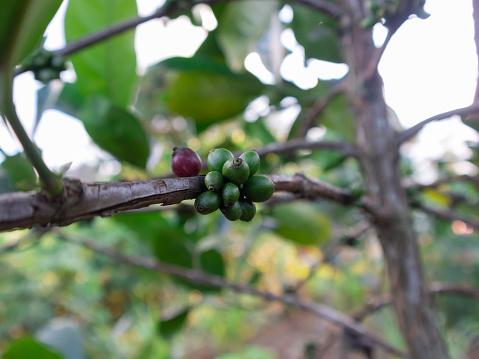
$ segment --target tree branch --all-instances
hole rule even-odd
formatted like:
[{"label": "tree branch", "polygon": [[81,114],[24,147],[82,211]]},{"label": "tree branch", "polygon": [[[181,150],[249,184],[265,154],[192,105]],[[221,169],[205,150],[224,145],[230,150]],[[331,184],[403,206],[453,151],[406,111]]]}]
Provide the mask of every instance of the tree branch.
[{"label": "tree branch", "polygon": [[62,234],[62,232],[56,229],[52,229],[53,233],[63,240],[69,242],[84,246],[94,251],[107,256],[119,262],[137,267],[168,274],[184,279],[192,283],[232,290],[236,292],[253,295],[269,301],[275,301],[311,312],[324,319],[328,320],[348,329],[357,334],[368,339],[376,345],[390,353],[402,357],[407,357],[405,353],[383,341],[374,334],[370,333],[364,326],[355,322],[352,318],[325,305],[314,303],[309,303],[301,300],[295,296],[289,295],[279,295],[269,292],[263,292],[245,284],[233,283],[229,282],[218,276],[209,274],[198,270],[189,269],[174,265],[160,262],[150,258],[135,256],[127,256],[108,248],[97,245],[95,242],[83,239],[81,240],[73,240]]},{"label": "tree branch", "polygon": [[[64,189],[61,196],[51,199],[41,192],[17,192],[0,195],[0,231],[22,228],[30,228],[36,225],[44,226],[51,225],[64,226],[78,221],[96,216],[107,217],[118,212],[147,207],[153,204],[171,205],[180,203],[184,200],[193,199],[206,190],[204,183],[204,175],[186,178],[166,178],[143,181],[96,183],[83,183],[77,180],[65,179],[63,183]],[[357,199],[347,191],[317,180],[308,178],[299,173],[294,176],[287,176],[273,175],[269,176],[275,184],[275,191],[286,191],[295,194],[300,198],[311,199],[328,199],[344,205],[352,205]],[[358,204],[362,208],[367,209],[366,205]]]},{"label": "tree branch", "polygon": [[449,111],[439,114],[433,116],[427,119],[404,131],[399,135],[397,140],[399,145],[408,140],[415,135],[426,125],[432,122],[444,119],[447,119],[455,115],[464,116],[472,114],[479,112],[479,103],[475,103],[470,106]]},{"label": "tree branch", "polygon": [[452,221],[457,221],[455,220],[461,221],[465,223],[475,229],[479,229],[479,222],[475,220],[465,217],[452,211],[436,209],[425,205],[420,204],[421,205],[414,206],[427,214],[440,218]]},{"label": "tree branch", "polygon": [[[457,295],[469,297],[479,300],[479,289],[463,285],[452,285],[444,283],[439,283],[437,282],[430,285],[429,290],[430,295],[446,294],[451,295]],[[366,317],[370,315],[384,307],[390,305],[392,302],[392,298],[389,296],[381,296],[372,298],[366,306],[350,316],[359,321],[363,321]]]}]

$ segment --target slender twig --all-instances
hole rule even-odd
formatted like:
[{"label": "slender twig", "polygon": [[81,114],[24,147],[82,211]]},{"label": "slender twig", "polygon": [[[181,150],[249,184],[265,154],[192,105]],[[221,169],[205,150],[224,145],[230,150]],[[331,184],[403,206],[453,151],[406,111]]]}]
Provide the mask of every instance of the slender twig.
[{"label": "slender twig", "polygon": [[401,144],[409,139],[415,135],[426,125],[432,122],[440,120],[447,119],[455,115],[462,116],[473,114],[479,112],[479,103],[475,103],[470,106],[449,111],[439,114],[433,116],[429,118],[402,132],[398,137],[398,144]]},{"label": "slender twig", "polygon": [[469,218],[463,216],[459,214],[449,210],[443,210],[437,209],[421,204],[417,205],[414,206],[429,215],[440,218],[452,221],[457,221],[455,220],[461,221],[475,229],[479,229],[479,221]]},{"label": "slender twig", "polygon": [[355,145],[346,142],[332,141],[306,141],[303,139],[295,139],[297,140],[292,140],[282,143],[275,143],[269,144],[261,148],[256,151],[260,156],[264,156],[270,153],[278,153],[287,152],[295,150],[306,149],[316,149],[335,150],[340,152],[347,156],[351,156],[355,157],[357,154]]},{"label": "slender twig", "polygon": [[379,63],[390,41],[394,34],[397,30],[397,28],[389,28],[388,31],[387,35],[384,42],[373,54],[368,65],[366,75],[365,74],[367,80],[373,77],[375,72],[378,68]]},{"label": "slender twig", "polygon": [[53,233],[63,240],[69,242],[81,245],[111,258],[118,262],[158,272],[172,275],[186,280],[192,283],[205,285],[232,290],[236,292],[253,295],[269,301],[275,301],[311,312],[325,319],[347,328],[353,332],[372,341],[376,345],[382,348],[392,354],[403,357],[407,357],[407,354],[385,342],[363,326],[355,322],[352,318],[325,305],[317,303],[309,303],[301,300],[295,296],[289,295],[280,295],[269,292],[258,290],[249,285],[229,282],[221,277],[193,269],[189,269],[174,265],[157,261],[155,259],[136,256],[127,256],[108,248],[100,246],[94,242],[86,239],[70,239],[57,229],[52,229]]},{"label": "slender twig", "polygon": [[[429,293],[432,295],[444,294],[451,295],[456,295],[470,297],[479,300],[479,289],[478,289],[464,285],[454,285],[443,283],[432,283],[429,287]],[[390,305],[392,302],[392,298],[389,296],[381,296],[372,298],[366,306],[350,316],[354,318],[359,321],[363,321],[366,317],[370,315],[384,307]]]},{"label": "slender twig", "polygon": [[344,81],[332,89],[330,93],[324,98],[320,98],[311,106],[303,117],[299,119],[301,123],[300,127],[294,137],[300,138],[304,137],[307,133],[308,130],[317,125],[316,119],[320,116],[329,104],[337,97],[345,92],[346,86]]},{"label": "slender twig", "polygon": [[10,74],[9,65],[4,63],[5,68],[0,69],[0,107],[1,105],[0,112],[4,115],[14,132],[22,146],[27,157],[37,172],[41,182],[42,186],[49,195],[54,196],[61,192],[62,186],[61,179],[47,167],[42,158],[40,151],[28,136],[16,112],[15,105],[13,101],[13,78]]}]

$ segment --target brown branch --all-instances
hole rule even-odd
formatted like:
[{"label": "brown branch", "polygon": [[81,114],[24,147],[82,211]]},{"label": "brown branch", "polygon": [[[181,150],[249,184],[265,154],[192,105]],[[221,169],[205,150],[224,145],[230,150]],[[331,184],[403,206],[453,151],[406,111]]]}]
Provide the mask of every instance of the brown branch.
[{"label": "brown branch", "polygon": [[111,249],[100,246],[94,242],[89,240],[73,240],[65,236],[58,229],[51,229],[60,239],[84,246],[109,257],[119,262],[137,267],[168,274],[184,279],[192,283],[232,290],[236,292],[253,295],[269,301],[275,301],[311,312],[325,319],[344,327],[361,336],[368,339],[376,345],[390,353],[402,357],[407,357],[406,353],[390,345],[379,338],[362,325],[357,323],[350,317],[323,304],[305,302],[295,296],[289,295],[280,295],[269,292],[260,291],[246,284],[232,283],[227,281],[221,277],[214,275],[208,274],[199,270],[189,269],[174,265],[157,261],[155,259],[136,256],[126,256]]},{"label": "brown branch", "polygon": [[322,114],[325,109],[335,98],[344,93],[347,85],[343,82],[333,88],[329,94],[326,97],[317,99],[300,120],[301,124],[295,137],[301,138],[307,134],[307,131],[316,125],[316,119]]},{"label": "brown branch", "polygon": [[356,148],[353,144],[345,142],[333,141],[306,141],[303,139],[299,139],[295,140],[291,140],[283,143],[273,143],[265,146],[255,151],[261,156],[271,153],[279,153],[303,149],[316,149],[335,150],[340,152],[347,156],[351,156],[355,157],[357,155]]},{"label": "brown branch", "polygon": [[449,210],[442,210],[429,207],[425,205],[420,204],[415,206],[417,208],[427,214],[440,218],[452,221],[457,221],[455,220],[461,221],[465,223],[475,229],[479,229],[479,221],[469,218],[463,216],[459,214]]},{"label": "brown branch", "polygon": [[[105,217],[113,215],[118,212],[147,207],[153,204],[171,205],[180,203],[184,200],[193,199],[206,190],[204,183],[204,175],[186,178],[166,178],[143,181],[96,183],[83,183],[77,180],[64,179],[64,191],[59,197],[51,199],[41,192],[17,192],[0,195],[0,231],[22,228],[30,228],[36,225],[44,226],[51,225],[64,226],[85,219],[97,216]],[[276,185],[275,191],[284,191],[293,193],[299,198],[303,198],[311,200],[325,199],[337,202],[344,205],[353,205],[356,199],[347,191],[317,180],[308,178],[299,173],[294,176],[285,176],[273,175],[269,176]],[[357,205],[367,210],[367,206],[359,203]]]},{"label": "brown branch", "polygon": [[408,140],[415,135],[426,125],[432,122],[440,120],[447,119],[455,115],[462,116],[470,115],[479,112],[479,103],[475,103],[470,106],[449,111],[439,114],[433,116],[427,119],[404,131],[399,135],[397,140],[399,145]]},{"label": "brown branch", "polygon": [[[457,295],[469,297],[479,300],[479,289],[463,285],[452,285],[444,283],[435,282],[430,285],[429,290],[430,295],[446,294],[451,295]],[[389,296],[379,296],[371,299],[367,305],[353,314],[351,316],[358,321],[362,321],[368,316],[379,310],[384,307],[390,305],[392,302],[392,298]]]}]

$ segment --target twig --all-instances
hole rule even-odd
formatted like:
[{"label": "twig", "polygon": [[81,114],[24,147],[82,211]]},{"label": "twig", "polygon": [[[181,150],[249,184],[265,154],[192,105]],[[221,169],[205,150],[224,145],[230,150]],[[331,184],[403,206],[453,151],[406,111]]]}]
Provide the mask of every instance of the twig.
[{"label": "twig", "polygon": [[260,156],[263,156],[270,153],[278,153],[290,151],[294,150],[307,149],[320,149],[335,150],[340,152],[347,156],[351,156],[355,157],[357,153],[355,145],[346,142],[330,141],[306,141],[303,139],[298,139],[296,140],[292,140],[282,143],[275,143],[269,144],[256,151]]},{"label": "twig", "polygon": [[456,220],[461,221],[475,229],[479,229],[479,221],[474,220],[463,216],[459,214],[452,211],[444,210],[437,209],[429,207],[425,205],[421,204],[414,206],[427,214],[440,218],[452,221]]},{"label": "twig", "polygon": [[340,18],[343,13],[342,8],[334,4],[334,3],[322,0],[290,0],[287,2],[291,2],[303,5],[308,6],[329,16],[336,18]]},{"label": "twig", "polygon": [[397,140],[399,145],[406,141],[415,135],[426,125],[432,122],[444,119],[447,119],[455,115],[462,116],[473,114],[479,112],[479,103],[475,103],[470,106],[449,111],[433,116],[427,119],[404,131],[399,135]]},{"label": "twig", "polygon": [[[444,294],[465,296],[473,298],[479,300],[479,289],[463,285],[452,285],[444,283],[435,282],[430,285],[429,289],[429,293],[432,295]],[[363,321],[366,317],[370,315],[384,307],[390,305],[392,302],[392,298],[389,296],[377,296],[379,297],[372,298],[366,306],[350,316],[354,318],[359,321]]]},{"label": "twig", "polygon": [[232,290],[236,292],[248,294],[262,298],[269,301],[276,301],[314,313],[320,317],[333,322],[348,329],[357,334],[370,340],[390,353],[403,357],[407,357],[407,354],[383,341],[360,324],[356,323],[352,318],[325,305],[321,304],[305,302],[294,296],[290,295],[279,295],[269,292],[263,292],[245,284],[231,283],[218,276],[208,274],[197,270],[184,268],[175,265],[159,262],[151,258],[135,256],[127,256],[108,248],[97,245],[95,242],[83,239],[81,240],[73,240],[62,234],[62,232],[56,229],[52,229],[53,233],[63,240],[84,246],[114,259],[119,262],[137,267],[177,276],[192,283],[205,285]]},{"label": "twig", "polygon": [[376,49],[371,58],[368,65],[366,75],[366,79],[371,79],[374,75],[375,71],[377,71],[379,63],[385,50],[391,39],[397,30],[397,28],[388,28],[388,32],[384,42],[381,46],[380,48]]},{"label": "twig", "polygon": [[303,117],[300,119],[301,123],[299,130],[295,136],[299,138],[303,138],[307,133],[307,131],[316,125],[316,120],[330,103],[337,97],[345,92],[346,87],[344,82],[342,82],[335,87],[334,87],[328,95],[324,98],[320,98],[316,100]]}]

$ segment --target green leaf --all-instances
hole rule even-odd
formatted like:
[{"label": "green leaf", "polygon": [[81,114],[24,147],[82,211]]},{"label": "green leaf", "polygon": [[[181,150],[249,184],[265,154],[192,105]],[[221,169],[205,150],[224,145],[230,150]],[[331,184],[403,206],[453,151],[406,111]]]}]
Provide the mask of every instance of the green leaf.
[{"label": "green leaf", "polygon": [[5,170],[7,174],[11,184],[14,190],[21,191],[19,190],[27,191],[35,189],[37,186],[37,177],[31,163],[27,159],[23,153],[20,153],[13,156],[6,157],[6,158],[0,167]]},{"label": "green leaf", "polygon": [[248,54],[252,51],[256,43],[268,28],[271,20],[272,16],[277,16],[278,5],[278,1],[267,1],[261,0],[257,1],[234,2],[228,3],[224,11],[218,21],[218,28],[217,39],[226,57],[227,63],[233,71],[242,71],[244,68],[244,60]]},{"label": "green leaf", "polygon": [[329,130],[333,130],[338,135],[342,138],[351,142],[355,142],[355,123],[354,116],[346,95],[340,95],[331,100],[324,110],[320,118],[321,123]]},{"label": "green leaf", "polygon": [[225,277],[225,265],[224,260],[220,252],[214,249],[209,250],[201,253],[200,256],[200,262],[201,270],[207,273],[213,274],[221,277]]},{"label": "green leaf", "polygon": [[270,215],[277,220],[277,225],[275,232],[279,235],[297,244],[304,245],[310,245],[323,243],[329,240],[331,231],[331,223],[330,219],[316,208],[313,204],[301,202],[302,203],[286,203],[275,206]]},{"label": "green leaf", "polygon": [[[137,78],[136,71],[136,56],[134,48],[134,42],[135,30],[129,30],[72,55],[71,58],[77,77],[78,88],[81,95],[86,98],[89,94],[98,94],[106,96],[117,106],[126,108],[133,98]],[[126,19],[137,16],[137,9],[135,0],[99,0],[95,1],[85,0],[70,0],[65,18],[65,33],[67,41],[72,41]]]},{"label": "green leaf", "polygon": [[44,359],[61,359],[63,357],[52,351],[46,346],[37,342],[33,339],[29,337],[24,337],[10,344],[7,350],[2,357],[4,359],[23,359],[27,358]]},{"label": "green leaf", "polygon": [[186,308],[172,316],[166,319],[159,320],[158,327],[159,333],[166,339],[170,339],[177,333],[182,329],[188,318],[188,315],[190,311],[190,307],[186,307]]},{"label": "green leaf", "polygon": [[35,47],[42,37],[47,26],[57,11],[63,0],[19,0],[17,1],[2,1],[0,4],[0,50],[0,63],[8,62],[12,66],[20,63]]},{"label": "green leaf", "polygon": [[89,96],[85,102],[82,108],[79,116],[87,132],[98,146],[107,151],[119,159],[130,163],[141,168],[145,168],[149,153],[149,145],[147,137],[142,126],[136,117],[131,113],[121,108],[114,105],[109,99],[99,96]]},{"label": "green leaf", "polygon": [[211,60],[193,57],[194,58],[173,58],[164,61],[150,70],[146,76],[153,76],[161,88],[156,89],[153,93],[159,106],[159,111],[172,113],[194,119],[199,125],[207,125],[234,117],[243,111],[250,102],[260,94],[264,87],[258,79],[250,74],[236,74],[230,71],[228,67]]},{"label": "green leaf", "polygon": [[343,62],[341,52],[340,39],[338,33],[338,24],[337,20],[331,18],[319,12],[312,10],[306,6],[296,5],[292,4],[294,15],[291,27],[299,44],[305,48],[305,54],[307,58],[316,58],[321,60],[339,63]]}]

